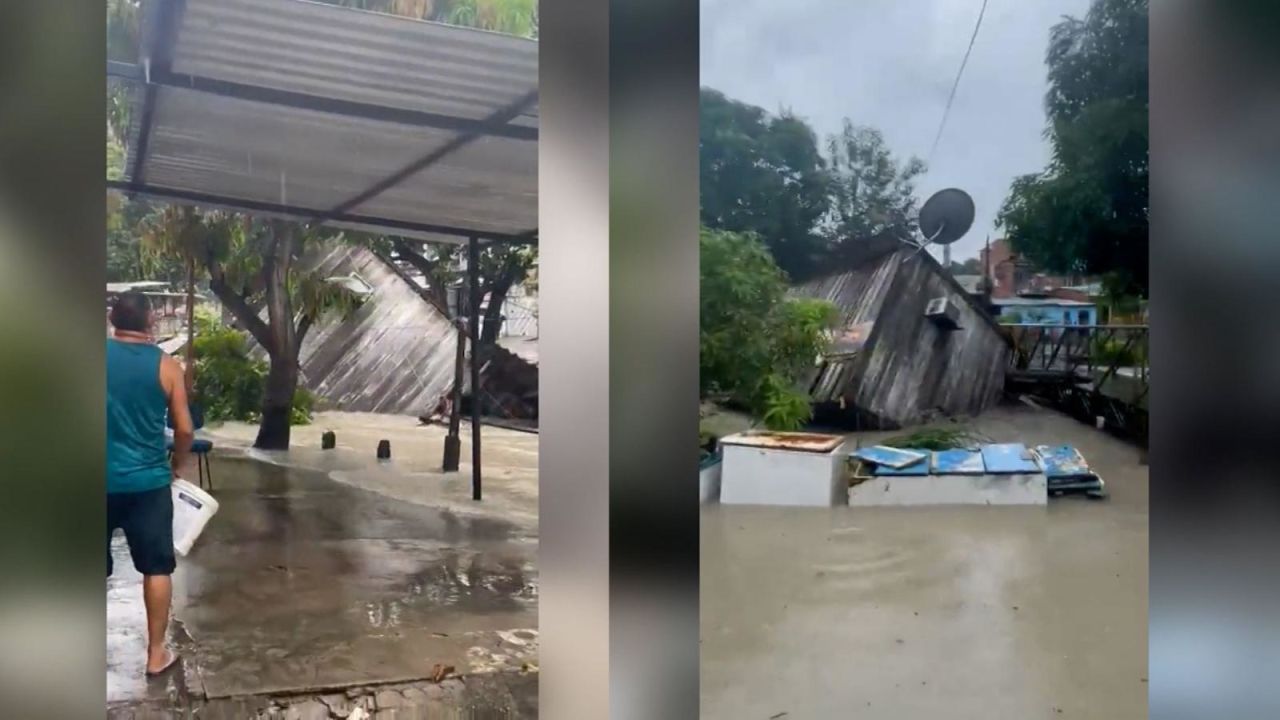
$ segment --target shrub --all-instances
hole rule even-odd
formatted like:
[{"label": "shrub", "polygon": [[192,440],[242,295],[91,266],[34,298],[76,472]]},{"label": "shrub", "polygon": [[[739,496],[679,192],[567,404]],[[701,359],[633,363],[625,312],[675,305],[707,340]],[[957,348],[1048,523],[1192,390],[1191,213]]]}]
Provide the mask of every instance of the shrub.
[{"label": "shrub", "polygon": [[824,301],[786,298],[786,278],[762,243],[752,235],[703,229],[700,236],[700,386],[701,396],[722,395],[760,416],[771,430],[797,429],[810,419],[811,411],[808,396],[796,387],[828,344],[827,331],[834,327],[837,316],[834,306]]},{"label": "shrub", "polygon": [[214,421],[236,420],[254,421],[259,417],[267,369],[266,363],[250,357],[245,336],[235,329],[207,322],[195,339],[196,371],[196,395],[204,409],[207,420]]},{"label": "shrub", "polygon": [[789,432],[801,429],[812,417],[812,407],[809,396],[796,390],[779,376],[771,375],[765,379],[760,403],[762,408],[762,419],[766,428],[775,431]]},{"label": "shrub", "polygon": [[293,399],[290,416],[290,425],[306,425],[310,424],[315,404],[315,397],[310,391],[300,386],[296,389]]},{"label": "shrub", "polygon": [[[203,409],[206,421],[236,421],[255,422],[259,420],[268,367],[267,363],[251,356],[246,334],[222,324],[215,317],[208,315],[197,315],[195,344],[196,366],[195,396]],[[291,425],[304,425],[311,421],[315,396],[300,386],[295,393],[290,418]]]}]

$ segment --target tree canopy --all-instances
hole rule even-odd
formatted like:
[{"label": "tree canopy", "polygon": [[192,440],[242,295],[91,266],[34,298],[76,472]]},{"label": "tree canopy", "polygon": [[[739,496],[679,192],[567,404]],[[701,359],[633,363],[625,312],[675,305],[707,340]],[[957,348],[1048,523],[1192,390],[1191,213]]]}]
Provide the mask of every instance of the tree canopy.
[{"label": "tree canopy", "polygon": [[893,156],[880,131],[845,120],[841,131],[826,138],[825,156],[816,132],[804,119],[786,110],[774,115],[759,107],[728,98],[716,89],[701,89],[699,140],[701,221],[709,228],[755,234],[765,245],[781,269],[793,277],[801,277],[822,266],[842,244],[859,241],[889,231],[910,233],[914,227],[916,206],[914,184],[925,165],[914,157],[901,162]]},{"label": "tree canopy", "polygon": [[773,116],[758,107],[732,100],[716,90],[703,88],[700,99],[699,142],[701,218],[706,226],[736,232],[752,232],[766,244],[778,264],[788,273],[802,273],[811,268],[825,247],[825,238],[819,233],[819,223],[829,210],[830,175],[818,147],[817,136],[805,121],[789,113]]},{"label": "tree canopy", "polygon": [[1053,272],[1103,275],[1113,292],[1145,295],[1148,287],[1148,6],[1147,0],[1095,0],[1084,18],[1067,17],[1053,27],[1046,56],[1049,84],[1045,104],[1053,156],[1045,171],[1016,178],[996,222],[1006,229],[1014,249],[1039,266]]},{"label": "tree canopy", "polygon": [[841,132],[828,138],[828,149],[833,179],[830,224],[827,232],[835,244],[859,241],[888,232],[910,237],[916,227],[917,201],[914,182],[925,170],[925,163],[914,156],[901,163],[891,153],[881,132],[874,128],[856,125],[846,117]]}]

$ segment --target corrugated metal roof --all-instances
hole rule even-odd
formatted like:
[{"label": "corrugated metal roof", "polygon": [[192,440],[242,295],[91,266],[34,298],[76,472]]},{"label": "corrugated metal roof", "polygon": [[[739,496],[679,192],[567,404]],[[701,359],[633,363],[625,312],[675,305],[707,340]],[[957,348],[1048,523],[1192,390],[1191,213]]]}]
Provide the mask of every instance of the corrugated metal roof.
[{"label": "corrugated metal roof", "polygon": [[[132,130],[124,180],[125,189],[201,204],[306,219],[321,217],[332,224],[457,242],[473,233],[493,240],[528,235],[537,229],[537,41],[517,37],[298,0],[187,0],[173,3],[179,13],[168,57],[154,47],[155,63],[127,70],[114,64],[110,70],[133,87]],[[165,25],[153,2],[148,16],[156,28]]]},{"label": "corrugated metal roof", "polygon": [[[538,42],[525,38],[297,0],[187,0],[173,59],[173,72],[308,94],[473,119],[483,118],[538,86]],[[524,117],[536,126],[536,107]]]}]

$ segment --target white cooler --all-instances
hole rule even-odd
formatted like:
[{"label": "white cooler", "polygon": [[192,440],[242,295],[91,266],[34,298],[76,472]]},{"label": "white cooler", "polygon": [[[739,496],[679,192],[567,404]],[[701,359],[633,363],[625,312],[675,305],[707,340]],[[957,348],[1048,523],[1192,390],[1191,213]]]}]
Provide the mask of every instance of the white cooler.
[{"label": "white cooler", "polygon": [[846,505],[848,501],[848,485],[843,437],[836,435],[752,431],[720,439],[723,455],[721,474],[720,503],[727,504],[814,506]]}]

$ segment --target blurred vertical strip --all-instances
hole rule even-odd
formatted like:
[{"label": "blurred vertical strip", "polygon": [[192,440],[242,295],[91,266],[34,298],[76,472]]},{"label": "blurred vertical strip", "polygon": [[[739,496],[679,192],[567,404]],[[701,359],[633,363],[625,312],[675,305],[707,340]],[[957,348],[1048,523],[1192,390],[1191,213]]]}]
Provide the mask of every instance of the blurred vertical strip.
[{"label": "blurred vertical strip", "polygon": [[570,720],[594,720],[608,716],[609,688],[609,280],[609,165],[608,6],[605,1],[543,0],[540,5],[539,189],[540,385],[539,535],[540,717]]},{"label": "blurred vertical strip", "polygon": [[13,718],[101,717],[105,700],[104,479],[103,438],[105,91],[105,3],[100,0],[76,2],[7,2],[0,5],[0,230],[0,478],[4,493],[0,508],[0,715]]},{"label": "blurred vertical strip", "polygon": [[695,718],[698,714],[698,498],[696,487],[698,456],[698,87],[698,3],[669,0],[613,0],[610,5],[610,448],[610,580],[611,718]]},{"label": "blurred vertical strip", "polygon": [[1157,374],[1152,387],[1149,617],[1149,717],[1172,720],[1207,717],[1280,718],[1280,687],[1273,681],[1280,662],[1280,564],[1275,559],[1280,540],[1280,492],[1273,449],[1280,420],[1280,365],[1276,360],[1280,334],[1275,288],[1280,269],[1276,200],[1280,195],[1280,155],[1276,130],[1280,123],[1280,5],[1273,2],[1242,3],[1179,0],[1151,3],[1151,269],[1152,365]]}]

